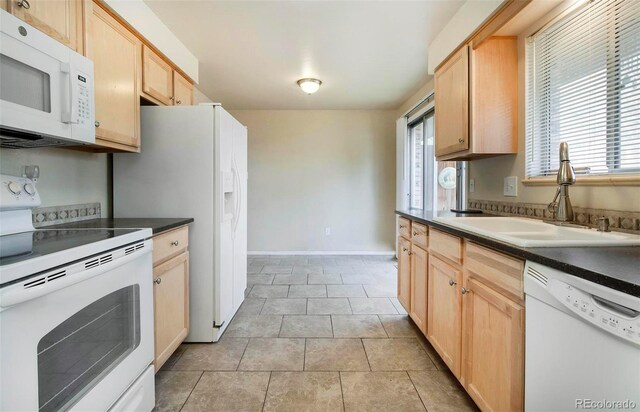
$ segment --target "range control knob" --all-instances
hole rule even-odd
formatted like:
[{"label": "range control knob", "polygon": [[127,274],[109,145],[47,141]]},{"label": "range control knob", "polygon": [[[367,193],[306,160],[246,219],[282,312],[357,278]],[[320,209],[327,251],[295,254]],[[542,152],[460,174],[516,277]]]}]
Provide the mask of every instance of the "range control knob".
[{"label": "range control knob", "polygon": [[21,187],[18,183],[14,182],[9,182],[8,184],[8,188],[10,192],[16,195],[18,195],[22,192]]},{"label": "range control knob", "polygon": [[24,191],[31,196],[35,195],[35,187],[30,183],[28,183],[24,185]]}]

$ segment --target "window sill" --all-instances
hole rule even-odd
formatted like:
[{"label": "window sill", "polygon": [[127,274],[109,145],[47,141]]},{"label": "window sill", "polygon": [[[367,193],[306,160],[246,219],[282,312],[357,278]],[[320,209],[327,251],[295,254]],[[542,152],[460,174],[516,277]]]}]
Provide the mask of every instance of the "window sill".
[{"label": "window sill", "polygon": [[[581,186],[640,186],[640,174],[635,174],[631,175],[603,176],[576,176],[576,185]],[[553,186],[557,185],[556,179],[553,175],[546,177],[539,177],[523,179],[522,184],[526,186]]]}]

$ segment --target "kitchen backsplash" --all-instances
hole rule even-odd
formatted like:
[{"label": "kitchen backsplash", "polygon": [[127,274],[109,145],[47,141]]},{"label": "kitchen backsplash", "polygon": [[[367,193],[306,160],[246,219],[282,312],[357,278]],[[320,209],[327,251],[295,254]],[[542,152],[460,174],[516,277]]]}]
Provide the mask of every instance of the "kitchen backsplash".
[{"label": "kitchen backsplash", "polygon": [[[587,226],[597,226],[597,219],[604,216],[609,218],[611,229],[634,233],[640,232],[640,212],[634,211],[625,211],[585,208],[574,206],[575,223]],[[508,202],[472,199],[468,201],[470,209],[478,209],[492,214],[504,216],[518,216],[541,219],[551,219],[552,215],[547,208],[548,204]]]},{"label": "kitchen backsplash", "polygon": [[82,204],[58,206],[37,208],[33,209],[32,216],[34,227],[39,228],[59,224],[101,218],[101,203],[87,203]]}]

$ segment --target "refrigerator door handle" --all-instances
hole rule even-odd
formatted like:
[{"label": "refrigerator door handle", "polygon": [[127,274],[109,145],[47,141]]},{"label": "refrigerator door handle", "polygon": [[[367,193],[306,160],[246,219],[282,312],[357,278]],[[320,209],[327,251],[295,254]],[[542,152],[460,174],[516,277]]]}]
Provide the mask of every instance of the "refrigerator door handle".
[{"label": "refrigerator door handle", "polygon": [[232,224],[233,228],[232,233],[232,237],[235,238],[236,233],[239,220],[239,216],[241,208],[242,196],[242,188],[235,158],[232,159],[233,164],[232,169],[233,176],[234,190],[236,198],[235,207],[235,211],[233,217],[233,222]]}]

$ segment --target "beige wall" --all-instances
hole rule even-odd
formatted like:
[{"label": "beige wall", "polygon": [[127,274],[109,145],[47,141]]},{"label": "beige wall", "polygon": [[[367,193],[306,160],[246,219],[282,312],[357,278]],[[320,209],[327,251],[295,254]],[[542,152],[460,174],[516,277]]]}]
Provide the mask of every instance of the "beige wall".
[{"label": "beige wall", "polygon": [[[523,30],[518,40],[519,47],[518,54],[518,91],[519,97],[518,154],[514,155],[469,161],[469,178],[475,180],[475,193],[469,193],[469,199],[474,199],[532,203],[550,203],[556,191],[556,185],[538,186],[526,186],[521,183],[525,176],[525,39],[571,3],[567,2]],[[599,208],[632,211],[640,211],[640,186],[594,186],[580,185],[580,177],[578,177],[578,184],[569,189],[573,205],[588,208]],[[519,176],[518,197],[503,197],[503,178],[507,176]]]},{"label": "beige wall", "polygon": [[194,104],[197,105],[203,103],[212,103],[213,101],[196,87],[194,87]]},{"label": "beige wall", "polygon": [[97,154],[57,148],[41,148],[37,149],[0,149],[0,170],[2,174],[20,175],[22,165],[40,165],[40,177],[37,183],[43,206],[55,206],[96,202],[101,203],[103,217],[107,217],[110,209],[111,176],[107,154]]},{"label": "beige wall", "polygon": [[[248,127],[249,145],[248,222],[249,232],[248,251],[360,251],[377,252],[394,250],[395,158],[395,111],[344,111],[296,110],[270,111],[236,110],[231,112],[237,119]],[[328,226],[332,234],[324,235]]]},{"label": "beige wall", "polygon": [[404,114],[422,99],[429,94],[434,91],[434,80],[433,76],[428,76],[428,81],[419,89],[408,99],[396,110],[396,118],[400,117]]}]

